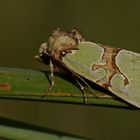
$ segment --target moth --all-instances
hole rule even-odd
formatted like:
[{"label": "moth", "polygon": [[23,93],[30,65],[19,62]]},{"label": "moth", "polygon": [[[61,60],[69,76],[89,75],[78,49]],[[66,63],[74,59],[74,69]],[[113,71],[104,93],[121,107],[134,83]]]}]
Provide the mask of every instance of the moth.
[{"label": "moth", "polygon": [[[50,66],[51,84],[50,91],[54,85],[54,71],[58,70],[63,71],[69,71],[76,80],[80,87],[84,93],[84,89],[80,81],[89,86],[84,79],[88,79],[87,80],[97,84],[102,87],[108,90],[118,97],[136,107],[140,108],[140,79],[140,54],[130,51],[118,48],[114,48],[110,46],[100,44],[91,42],[90,41],[86,41],[80,31],[76,29],[66,32],[62,32],[58,29],[56,29],[49,38],[47,43],[42,43],[39,49],[39,53],[36,57],[37,59]],[[84,97],[85,102],[87,101],[85,92]]]}]

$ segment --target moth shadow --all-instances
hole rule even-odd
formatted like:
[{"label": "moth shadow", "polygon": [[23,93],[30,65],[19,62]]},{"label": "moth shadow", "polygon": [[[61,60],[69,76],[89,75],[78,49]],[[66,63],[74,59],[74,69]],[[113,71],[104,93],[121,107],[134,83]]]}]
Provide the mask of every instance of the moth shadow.
[{"label": "moth shadow", "polygon": [[[55,81],[55,76],[58,77],[59,77],[64,80],[74,84],[75,86],[76,82],[72,76],[68,74],[64,73],[56,72],[54,74],[54,79]],[[49,84],[51,84],[50,72],[49,71],[41,70],[40,71],[45,74],[46,79],[48,80]],[[77,84],[77,86],[78,86],[78,85]]]},{"label": "moth shadow", "polygon": [[[82,80],[80,79],[78,79],[78,80],[83,87],[86,87],[85,90],[88,89],[87,85],[90,85],[88,86],[92,88],[91,89],[102,92],[102,93],[106,93],[107,94],[115,97],[116,96],[111,93],[111,92],[104,88],[100,86],[95,83],[88,80],[83,77],[80,78],[84,79]],[[60,78],[71,83],[75,86],[80,89],[80,87],[76,80],[75,79],[72,75],[71,73],[67,73],[69,74],[65,73],[55,72],[54,77],[54,81],[55,79],[55,75],[56,77],[60,77]],[[49,71],[41,70],[41,73],[42,71],[45,75],[45,76],[47,79],[50,85],[51,83],[50,73]],[[82,81],[84,80],[86,82],[84,82]],[[90,92],[90,90],[87,91]],[[86,83],[88,84],[84,84]]]}]

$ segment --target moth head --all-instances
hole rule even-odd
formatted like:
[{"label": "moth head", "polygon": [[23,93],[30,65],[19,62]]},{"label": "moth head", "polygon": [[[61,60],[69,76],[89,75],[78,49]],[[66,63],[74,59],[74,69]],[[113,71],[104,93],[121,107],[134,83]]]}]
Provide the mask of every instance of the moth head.
[{"label": "moth head", "polygon": [[49,65],[50,61],[50,55],[48,51],[48,47],[47,43],[42,43],[39,48],[38,55],[35,56],[35,57],[37,60],[46,64]]},{"label": "moth head", "polygon": [[71,53],[73,51],[71,50],[76,50],[78,49],[78,45],[81,41],[85,41],[84,40],[83,36],[79,30],[75,28],[70,31],[66,32],[62,32],[58,27],[57,30],[55,30],[49,38],[48,41],[48,43],[45,43],[41,44],[41,45],[39,49],[39,54],[36,56],[37,60],[38,60],[46,64],[49,64],[51,58],[51,60],[54,60],[60,61],[62,60],[62,56],[63,58],[67,53]]}]

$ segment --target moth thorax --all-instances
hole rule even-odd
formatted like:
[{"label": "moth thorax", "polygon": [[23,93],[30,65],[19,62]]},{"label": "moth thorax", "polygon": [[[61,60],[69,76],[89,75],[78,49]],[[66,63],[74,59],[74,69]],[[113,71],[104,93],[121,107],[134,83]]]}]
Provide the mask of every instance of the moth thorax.
[{"label": "moth thorax", "polygon": [[55,43],[49,44],[53,46],[49,47],[51,48],[51,55],[53,59],[57,60],[61,60],[64,55],[66,55],[66,54],[71,52],[71,50],[76,49],[77,45],[78,45],[76,41],[72,38],[71,38],[68,36],[61,36],[57,38],[54,42]]}]

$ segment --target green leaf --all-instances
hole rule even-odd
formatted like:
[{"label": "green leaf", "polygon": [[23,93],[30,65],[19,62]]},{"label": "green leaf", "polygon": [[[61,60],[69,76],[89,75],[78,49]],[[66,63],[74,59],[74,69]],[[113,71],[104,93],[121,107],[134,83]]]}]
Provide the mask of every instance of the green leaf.
[{"label": "green leaf", "polygon": [[[59,102],[72,103],[77,103],[84,104],[83,95],[81,91],[77,85],[75,84],[73,79],[63,74],[55,74],[55,84],[51,92],[50,90],[49,92],[48,88],[50,84],[49,76],[49,72],[48,71],[44,71],[27,69],[9,68],[5,68],[1,67],[0,70],[0,98],[8,98],[13,99],[11,98],[34,100]],[[102,89],[96,87],[96,90],[94,90],[94,94],[98,95],[99,98],[95,98],[95,96],[90,92],[88,92],[87,91],[88,104],[99,105],[107,105],[123,107],[128,107],[128,104],[116,97],[106,91],[102,91]],[[91,90],[87,88],[88,91],[90,91]]]},{"label": "green leaf", "polygon": [[11,139],[16,140],[61,140],[87,140],[87,139],[76,136],[71,135],[49,129],[44,128],[27,124],[12,120],[3,118],[0,118],[0,123],[1,121],[0,128],[0,139],[3,140],[7,140]]}]

